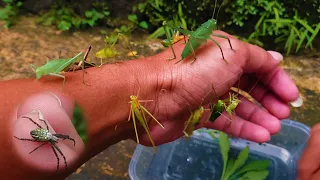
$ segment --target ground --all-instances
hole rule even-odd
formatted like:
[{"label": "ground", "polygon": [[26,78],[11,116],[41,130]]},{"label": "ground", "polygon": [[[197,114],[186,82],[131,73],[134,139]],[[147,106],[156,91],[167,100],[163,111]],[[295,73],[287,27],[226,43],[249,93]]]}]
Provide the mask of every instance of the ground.
[{"label": "ground", "polygon": [[[34,77],[34,74],[29,66],[29,63],[39,66],[45,63],[47,58],[57,58],[61,50],[60,58],[69,58],[77,54],[81,51],[85,51],[88,46],[92,46],[91,55],[87,58],[91,62],[100,63],[99,59],[95,58],[93,54],[104,47],[103,39],[105,37],[99,33],[99,29],[94,29],[84,32],[63,33],[57,30],[53,27],[47,27],[36,24],[36,17],[21,17],[17,24],[8,30],[3,29],[0,21],[0,37],[1,41],[0,48],[0,80],[8,80],[29,77]],[[319,54],[311,57],[303,56],[290,56],[285,58],[281,65],[290,75],[300,89],[304,102],[303,106],[299,108],[292,108],[292,113],[290,119],[300,121],[310,126],[314,125],[317,121],[317,117],[320,117],[320,60]],[[119,142],[119,143],[107,149],[86,163],[70,176],[68,180],[79,179],[118,179],[120,180],[129,179],[128,170],[129,163],[135,149],[136,143],[130,140]],[[146,41],[147,34],[139,31],[131,35],[130,41],[135,43],[131,43],[132,49],[138,51],[139,55],[147,56],[158,53],[162,47],[160,40],[150,41]],[[121,41],[116,46],[117,51],[124,52],[116,59],[133,59],[126,56],[129,51],[125,42]],[[114,60],[108,60],[108,64],[114,62]]]}]

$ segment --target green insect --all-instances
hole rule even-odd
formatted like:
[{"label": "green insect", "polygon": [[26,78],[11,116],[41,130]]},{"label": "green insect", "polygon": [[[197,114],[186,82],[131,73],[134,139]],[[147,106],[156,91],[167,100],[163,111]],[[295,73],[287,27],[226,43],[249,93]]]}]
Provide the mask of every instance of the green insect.
[{"label": "green insect", "polygon": [[192,134],[195,128],[200,122],[202,117],[205,110],[203,106],[201,106],[201,107],[197,109],[193,112],[191,112],[191,114],[187,121],[185,122],[185,126],[183,132],[188,139]]},{"label": "green insect", "polygon": [[[227,36],[212,33],[217,27],[217,20],[213,19],[215,12],[215,10],[214,10],[212,18],[207,21],[194,31],[191,31],[180,28],[173,25],[169,25],[164,20],[163,25],[164,29],[167,37],[167,39],[172,39],[171,38],[168,32],[167,26],[173,29],[177,30],[186,36],[188,36],[188,42],[185,41],[186,44],[181,55],[181,59],[177,62],[174,64],[176,64],[183,60],[187,57],[192,54],[194,58],[191,62],[191,64],[196,60],[196,56],[195,52],[202,44],[206,43],[207,40],[210,40],[216,44],[219,48],[221,52],[224,61],[228,64],[228,63],[225,58],[221,47],[218,42],[211,38],[210,35],[215,36],[221,38],[227,39],[229,43],[231,49],[233,50],[230,40]],[[170,60],[176,59],[176,55],[171,44],[169,44],[170,47],[172,51],[174,57],[172,58],[167,59]],[[217,0],[215,0],[215,5],[217,4]]]},{"label": "green insect", "polygon": [[145,107],[140,104],[142,102],[150,102],[154,100],[138,100],[138,97],[133,95],[130,96],[130,101],[129,103],[131,104],[130,111],[128,119],[129,122],[131,118],[132,118],[134,126],[137,142],[139,145],[139,140],[136,122],[136,118],[138,120],[145,130],[154,148],[155,153],[156,151],[156,147],[150,133],[147,120],[146,117],[146,113],[164,129],[164,126],[148,111]]},{"label": "green insect", "polygon": [[222,100],[218,100],[216,104],[213,104],[210,106],[211,110],[211,114],[209,118],[210,121],[213,122],[221,115],[225,108],[225,102]]},{"label": "green insect", "polygon": [[28,119],[34,124],[38,127],[38,128],[31,131],[30,134],[33,139],[21,138],[14,136],[16,139],[24,141],[38,142],[42,142],[42,144],[37,147],[30,152],[28,153],[30,154],[32,153],[44,145],[49,143],[56,157],[57,161],[57,167],[56,171],[58,171],[59,167],[59,163],[60,161],[58,155],[56,151],[63,157],[65,166],[65,169],[67,169],[67,165],[66,158],[59,147],[55,144],[58,143],[59,138],[64,140],[67,139],[73,141],[75,147],[75,140],[68,135],[58,134],[52,134],[49,130],[48,124],[47,124],[45,120],[41,119],[38,120],[43,121],[46,126],[46,129],[41,126],[36,122],[29,117],[23,117],[25,116],[21,117],[24,118]]},{"label": "green insect", "polygon": [[[65,76],[61,75],[62,73],[67,71],[68,70],[70,66],[74,65],[74,64],[79,56],[80,57],[83,53],[81,51],[79,54],[72,58],[68,59],[58,59],[47,61],[48,62],[44,65],[40,67],[36,67],[36,66],[32,64],[30,65],[32,69],[35,73],[36,75],[36,79],[40,79],[41,77],[45,75],[56,76],[62,78],[63,78],[63,87],[66,81]],[[82,69],[84,70],[84,68],[82,65]],[[85,83],[83,78],[83,82],[85,85]],[[81,60],[84,61],[84,59]]]},{"label": "green insect", "polygon": [[95,63],[87,62],[86,60],[88,56],[91,49],[91,45],[90,45],[86,52],[84,56],[84,60],[79,62],[76,62],[66,70],[67,72],[71,71],[75,72],[73,71],[81,70],[82,68],[86,69],[87,68],[94,67],[96,66]]},{"label": "green insect", "polygon": [[[108,36],[106,36],[104,42],[105,40],[105,47],[97,52],[95,54],[96,57],[100,59],[100,63],[102,63],[98,66],[101,67],[103,64],[102,59],[113,58],[119,56],[121,53],[114,48],[114,47],[118,40],[119,36],[125,37],[120,33],[118,33],[115,39],[111,45],[109,46],[111,47],[107,47],[110,41]],[[132,55],[135,56],[136,53],[133,53],[133,52],[130,47],[128,43],[125,41],[127,45],[130,50]]]},{"label": "green insect", "polygon": [[161,42],[161,44],[165,47],[169,47],[169,45],[172,45],[178,42],[183,39],[184,39],[185,36],[181,35],[180,36],[180,32],[176,30],[176,31],[173,32],[172,39],[170,38],[171,39],[166,39]]}]

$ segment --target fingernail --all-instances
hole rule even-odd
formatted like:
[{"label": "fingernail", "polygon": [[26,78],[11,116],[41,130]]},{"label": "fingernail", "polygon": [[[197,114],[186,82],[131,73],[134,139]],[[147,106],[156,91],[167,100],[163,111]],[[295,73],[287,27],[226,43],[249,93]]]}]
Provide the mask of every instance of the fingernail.
[{"label": "fingernail", "polygon": [[297,99],[294,101],[290,102],[290,104],[294,107],[298,107],[302,106],[303,102],[303,100],[300,95],[299,95]]},{"label": "fingernail", "polygon": [[275,51],[266,51],[269,52],[274,59],[278,61],[282,61],[283,60],[283,56],[279,53]]},{"label": "fingernail", "polygon": [[84,143],[86,144],[87,140],[87,122],[85,117],[83,113],[83,111],[77,103],[75,103],[74,110],[73,109],[72,123],[74,126],[77,132],[81,138]]}]

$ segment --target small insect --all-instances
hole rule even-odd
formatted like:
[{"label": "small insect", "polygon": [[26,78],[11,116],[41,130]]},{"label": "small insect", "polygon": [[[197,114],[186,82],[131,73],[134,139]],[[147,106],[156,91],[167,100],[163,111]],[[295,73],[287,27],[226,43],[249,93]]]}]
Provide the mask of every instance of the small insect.
[{"label": "small insect", "polygon": [[165,47],[169,47],[169,45],[172,45],[176,43],[185,38],[185,36],[181,35],[180,36],[180,32],[176,30],[175,30],[172,36],[172,39],[166,39],[161,42],[161,44]]},{"label": "small insect", "polygon": [[[56,76],[62,78],[63,78],[63,87],[64,85],[66,80],[65,76],[61,75],[62,73],[66,72],[69,68],[71,66],[76,62],[77,58],[81,56],[84,53],[80,52],[79,54],[72,58],[68,59],[58,59],[47,61],[48,62],[44,65],[40,67],[36,67],[35,65],[31,64],[30,66],[35,73],[36,75],[36,79],[40,79],[41,77],[45,75]],[[85,84],[84,82],[84,78],[83,81],[84,85]]]},{"label": "small insect", "polygon": [[[211,123],[219,117],[219,114],[224,116],[223,114],[222,113],[224,110],[229,114],[230,118],[226,117],[226,115],[225,117],[231,121],[233,113],[234,114],[235,114],[235,110],[243,99],[246,97],[249,99],[251,99],[252,102],[254,102],[254,99],[252,97],[248,97],[250,92],[252,91],[257,84],[259,82],[260,78],[258,79],[249,91],[248,93],[247,93],[243,91],[239,88],[240,82],[240,76],[238,82],[239,80],[238,88],[232,87],[229,89],[231,90],[237,93],[237,94],[229,92],[229,97],[225,98],[227,99],[220,100],[215,104],[211,106],[211,113],[212,111],[210,118]],[[238,94],[242,95],[243,97],[242,99],[238,99]],[[246,93],[247,95],[244,94]]]},{"label": "small insect", "polygon": [[205,110],[203,106],[201,106],[201,107],[197,109],[193,112],[191,112],[191,114],[187,121],[185,122],[185,126],[183,132],[188,139],[192,134],[195,128],[200,122],[202,117]]},{"label": "small insect", "polygon": [[[192,54],[194,58],[191,62],[191,64],[196,60],[196,56],[195,51],[203,44],[207,42],[207,40],[210,40],[218,46],[221,52],[224,61],[228,64],[228,63],[225,58],[221,47],[218,42],[210,37],[211,35],[214,36],[221,38],[227,39],[229,43],[231,49],[233,50],[230,40],[227,36],[212,33],[212,31],[216,29],[217,27],[217,22],[214,18],[215,12],[215,8],[211,19],[204,23],[198,28],[194,31],[191,31],[180,28],[173,25],[167,24],[164,20],[163,25],[167,38],[171,40],[170,34],[169,36],[168,32],[167,27],[177,30],[186,36],[188,36],[188,42],[185,41],[186,44],[181,55],[181,59],[174,64],[178,63],[187,57]],[[173,53],[174,58],[170,58],[167,60],[171,60],[176,59],[176,55],[171,44],[168,45],[171,49]],[[215,2],[215,6],[216,8],[217,0]],[[218,13],[219,15],[219,10]]]},{"label": "small insect", "polygon": [[[204,106],[201,106],[193,112],[191,112],[191,114],[188,119],[185,123],[185,126],[183,132],[187,138],[188,139],[192,134],[195,129],[195,128],[201,121],[203,115],[205,111],[210,111],[211,113],[211,109],[205,109]],[[214,91],[216,95],[216,93],[214,89],[213,82],[212,85],[212,90],[207,93],[204,97],[203,99],[204,99],[213,91]],[[206,121],[208,121],[207,119]]]},{"label": "small insect", "polygon": [[145,107],[140,104],[142,102],[150,102],[154,100],[138,100],[138,97],[133,95],[130,96],[130,101],[129,103],[131,104],[130,111],[128,119],[129,122],[131,118],[132,118],[134,126],[137,142],[139,145],[139,139],[137,130],[136,119],[138,119],[138,120],[145,130],[154,148],[155,153],[156,152],[156,148],[153,140],[150,133],[147,120],[145,112],[164,129],[164,126],[148,111]]},{"label": "small insect", "polygon": [[43,142],[43,143],[31,151],[29,154],[33,153],[35,151],[46,144],[49,143],[57,159],[57,167],[56,171],[58,171],[59,167],[59,164],[60,160],[56,151],[63,157],[65,166],[65,169],[67,169],[67,165],[66,158],[60,149],[56,144],[57,143],[58,143],[59,138],[64,140],[67,139],[73,141],[75,147],[75,140],[68,135],[58,134],[52,134],[49,130],[48,124],[47,124],[45,120],[41,119],[38,120],[43,121],[46,126],[46,129],[41,126],[36,122],[29,117],[22,116],[24,117],[21,118],[25,118],[28,119],[34,124],[38,127],[30,132],[30,134],[33,139],[21,138],[14,136],[16,139],[25,141],[38,142]]},{"label": "small insect", "polygon": [[88,62],[86,61],[88,56],[91,49],[91,45],[90,45],[86,52],[84,56],[83,61],[77,62],[76,62],[71,66],[69,67],[67,71],[69,72],[70,71],[74,71],[72,72],[79,70],[83,68],[84,69],[92,67],[93,67],[97,66],[93,63]]},{"label": "small insect", "polygon": [[222,100],[218,100],[216,104],[212,104],[210,107],[212,113],[211,114],[209,118],[210,121],[213,122],[219,117],[224,110],[225,108],[225,102]]},{"label": "small insect", "polygon": [[[119,36],[125,36],[120,33],[118,33],[115,39],[111,45],[109,46],[111,47],[107,47],[110,41],[108,36],[106,36],[104,42],[105,40],[105,47],[99,51],[97,52],[96,52],[95,56],[98,58],[100,58],[100,63],[101,63],[99,67],[101,67],[103,64],[102,59],[113,58],[119,56],[121,54],[118,50],[117,52],[114,47],[118,40]],[[136,53],[132,52],[132,51],[129,46],[127,42],[127,46],[128,46],[130,50],[132,55],[135,56],[136,56]]]}]

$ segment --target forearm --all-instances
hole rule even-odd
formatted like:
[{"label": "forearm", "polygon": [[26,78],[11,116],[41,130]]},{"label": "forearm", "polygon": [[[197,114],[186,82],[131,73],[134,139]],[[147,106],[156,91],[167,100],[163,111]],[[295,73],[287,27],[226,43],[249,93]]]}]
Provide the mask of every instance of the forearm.
[{"label": "forearm", "polygon": [[[130,109],[130,95],[135,95],[139,92],[139,96],[143,99],[153,99],[159,82],[158,76],[159,68],[163,67],[156,58],[152,59],[135,60],[111,65],[105,65],[100,68],[90,68],[85,70],[85,81],[91,85],[86,85],[82,83],[82,71],[71,72],[66,74],[66,83],[62,91],[62,79],[54,77],[44,77],[38,81],[34,79],[23,79],[1,82],[0,97],[3,106],[0,109],[1,116],[0,121],[1,128],[0,133],[0,139],[2,146],[0,155],[2,160],[1,164],[9,166],[3,166],[2,172],[7,171],[7,168],[19,166],[19,162],[16,158],[12,149],[11,135],[10,130],[13,123],[9,120],[14,120],[18,117],[8,118],[14,114],[20,103],[32,94],[46,91],[65,95],[73,98],[83,110],[88,124],[88,144],[86,145],[85,154],[75,166],[79,165],[98,153],[111,145],[128,138],[133,137],[134,133],[132,123],[126,123]],[[13,157],[10,161],[7,157]],[[116,130],[115,125],[118,125]]]}]

